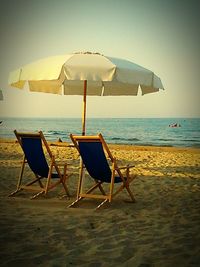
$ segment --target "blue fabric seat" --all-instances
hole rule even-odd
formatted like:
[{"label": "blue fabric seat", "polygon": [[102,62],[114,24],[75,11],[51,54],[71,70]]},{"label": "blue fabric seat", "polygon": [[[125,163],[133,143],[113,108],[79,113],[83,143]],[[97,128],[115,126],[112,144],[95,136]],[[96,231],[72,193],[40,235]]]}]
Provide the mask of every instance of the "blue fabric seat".
[{"label": "blue fabric seat", "polygon": [[[30,167],[33,172],[38,175],[45,178],[48,178],[49,171],[49,167],[46,160],[42,146],[42,143],[41,138],[27,137],[22,137],[21,140],[22,145],[25,156]],[[52,173],[51,176],[53,178],[57,178],[59,177],[58,173]]]},{"label": "blue fabric seat", "polygon": [[[92,178],[108,183],[110,183],[112,174],[110,167],[104,153],[103,148],[102,142],[98,141],[99,142],[79,142],[79,150],[85,166],[88,172]],[[114,182],[117,183],[122,182],[122,180],[119,176],[115,176],[115,178]]]}]

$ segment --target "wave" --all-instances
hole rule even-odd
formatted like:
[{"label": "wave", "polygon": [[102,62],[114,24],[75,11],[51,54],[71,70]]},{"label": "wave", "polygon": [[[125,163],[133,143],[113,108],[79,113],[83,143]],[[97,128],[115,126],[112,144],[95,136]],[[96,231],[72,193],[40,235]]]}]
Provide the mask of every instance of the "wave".
[{"label": "wave", "polygon": [[52,130],[54,131],[49,131],[45,132],[45,134],[50,135],[67,135],[66,131],[60,131]]},{"label": "wave", "polygon": [[199,140],[193,139],[182,139],[179,141],[190,142],[199,143]]},{"label": "wave", "polygon": [[130,142],[137,141],[137,142],[141,140],[137,138],[126,138],[114,137],[110,139],[113,141],[123,141]]},{"label": "wave", "polygon": [[165,142],[170,141],[176,141],[176,139],[164,138],[159,138],[156,140],[161,141],[167,141]]}]

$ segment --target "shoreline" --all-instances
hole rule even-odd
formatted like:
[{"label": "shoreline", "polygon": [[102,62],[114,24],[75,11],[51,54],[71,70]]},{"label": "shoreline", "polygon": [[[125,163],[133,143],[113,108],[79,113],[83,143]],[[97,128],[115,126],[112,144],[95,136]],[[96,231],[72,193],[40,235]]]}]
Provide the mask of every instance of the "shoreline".
[{"label": "shoreline", "polygon": [[[164,151],[169,152],[181,152],[196,153],[200,153],[200,147],[191,147],[173,146],[145,145],[124,144],[115,143],[106,143],[108,144],[110,148],[122,149],[127,150],[146,151],[156,151],[160,152]],[[73,144],[65,141],[55,141],[47,140],[47,141],[50,146],[67,147],[73,146]],[[0,144],[5,143],[9,143],[13,144],[19,142],[15,139],[4,138],[0,138]]]}]

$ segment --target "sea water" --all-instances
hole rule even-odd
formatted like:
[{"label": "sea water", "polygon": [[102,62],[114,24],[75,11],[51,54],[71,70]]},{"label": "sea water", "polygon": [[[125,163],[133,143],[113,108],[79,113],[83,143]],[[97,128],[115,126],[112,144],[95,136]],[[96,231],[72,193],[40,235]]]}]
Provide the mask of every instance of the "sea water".
[{"label": "sea water", "polygon": [[[174,146],[191,147],[200,147],[200,118],[170,118],[96,118],[87,118],[86,125],[86,133],[89,135],[95,135],[101,132],[108,143],[114,143],[136,145]],[[69,135],[70,133],[77,134],[81,134],[81,119],[77,118],[0,118],[2,122],[0,125],[0,138],[4,138],[11,139],[15,138],[13,131],[16,129],[19,131],[26,131],[30,132],[35,131],[42,130],[47,140],[58,140],[59,138],[64,141],[70,141]],[[181,127],[170,127],[168,126],[174,123],[178,123]]]}]

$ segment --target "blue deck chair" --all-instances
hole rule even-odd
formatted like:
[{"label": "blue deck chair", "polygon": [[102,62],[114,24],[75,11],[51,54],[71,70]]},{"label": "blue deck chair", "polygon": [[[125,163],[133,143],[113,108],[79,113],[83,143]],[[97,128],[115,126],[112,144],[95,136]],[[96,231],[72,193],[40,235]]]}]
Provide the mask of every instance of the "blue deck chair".
[{"label": "blue deck chair", "polygon": [[[24,153],[23,159],[20,172],[19,178],[17,184],[17,189],[9,195],[12,196],[18,192],[22,190],[28,190],[39,191],[35,195],[30,198],[34,198],[42,194],[47,195],[48,191],[54,188],[58,185],[61,184],[63,187],[67,196],[69,196],[69,192],[65,182],[68,177],[67,170],[67,164],[63,164],[64,173],[62,174],[59,168],[44,136],[42,131],[35,133],[20,133],[15,130],[14,132],[19,143]],[[35,178],[26,184],[22,184],[23,177],[25,166],[25,164],[28,164],[30,168],[33,172],[35,176]],[[48,164],[44,153],[43,146],[45,147],[50,160],[49,164]],[[50,180],[57,179],[57,181],[53,182]],[[45,183],[43,182],[45,179]],[[38,183],[38,185],[34,184]]]},{"label": "blue deck chair", "polygon": [[[135,166],[118,167],[115,159],[112,155],[102,135],[100,134],[97,136],[76,136],[71,134],[70,136],[72,141],[79,152],[82,160],[80,171],[78,186],[77,195],[77,199],[68,207],[72,207],[82,199],[84,198],[88,198],[103,199],[99,206],[98,204],[97,209],[107,202],[111,202],[114,197],[124,189],[126,189],[130,197],[132,202],[135,202],[135,199],[130,189],[129,184],[134,180],[135,176],[130,177],[130,168]],[[83,177],[84,167],[88,173],[94,180],[94,185],[85,192],[84,193],[83,186],[84,181]],[[106,193],[103,188],[103,183],[108,183],[110,184],[108,192]],[[101,194],[93,194],[92,192],[99,187]],[[114,184],[116,183],[121,184],[114,193]],[[106,156],[106,153],[111,161],[112,167],[109,166]],[[125,175],[122,174],[121,170],[125,170]]]}]

